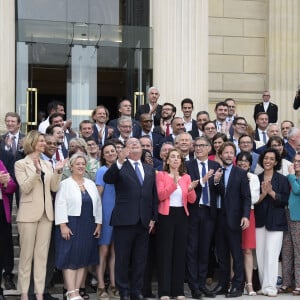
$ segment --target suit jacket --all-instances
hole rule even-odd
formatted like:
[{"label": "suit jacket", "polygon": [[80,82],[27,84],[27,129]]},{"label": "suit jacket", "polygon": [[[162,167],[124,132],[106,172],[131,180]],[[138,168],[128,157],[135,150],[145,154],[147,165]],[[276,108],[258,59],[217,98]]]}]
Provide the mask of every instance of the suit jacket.
[{"label": "suit jacket", "polygon": [[[140,105],[137,110],[135,116],[135,120],[139,121],[140,115],[144,113],[149,113],[150,111],[150,105],[148,104],[143,104],[145,105]],[[162,107],[161,105],[158,105],[157,108],[154,118],[154,126],[159,126],[160,124],[161,113]]]},{"label": "suit jacket", "polygon": [[53,212],[53,208],[51,192],[56,192],[59,186],[59,184],[62,175],[57,173],[53,173],[52,167],[49,161],[40,160],[42,171],[45,173],[44,178],[44,185],[40,175],[36,174],[36,169],[32,160],[28,155],[24,159],[18,160],[15,164],[15,175],[21,192],[20,203],[17,215],[17,222],[37,222],[42,216],[45,211],[47,218],[52,222],[54,218]]},{"label": "suit jacket", "polygon": [[[139,138],[140,136],[141,128],[139,124],[140,123],[133,119],[132,120],[132,137]],[[115,129],[114,130],[113,138],[116,138],[120,136],[120,133],[117,127],[117,120],[119,119],[113,119],[107,124]]]},{"label": "suit jacket", "polygon": [[297,178],[295,174],[289,174],[287,177],[291,187],[291,192],[289,198],[289,206],[288,204],[290,215],[290,219],[293,221],[300,221],[300,203],[299,199],[300,193],[300,185],[299,178]]},{"label": "suit jacket", "polygon": [[110,225],[115,226],[137,225],[140,221],[144,227],[148,228],[150,220],[157,220],[157,193],[155,181],[155,170],[150,165],[142,164],[144,169],[145,176],[144,177],[143,185],[141,185],[135,171],[129,161],[125,161],[120,170],[116,163],[111,166],[104,175],[104,182],[115,185],[116,196],[114,210],[113,208]]},{"label": "suit jacket", "polygon": [[[266,112],[268,114],[269,118],[269,123],[276,123],[278,119],[278,106],[275,104],[271,102],[270,101],[268,108]],[[256,104],[254,110],[254,115],[253,113],[254,120],[256,119],[256,115],[260,112],[265,112],[263,102]]]},{"label": "suit jacket", "polygon": [[289,144],[289,142],[285,143],[284,147],[287,153],[287,154],[285,158],[290,161],[292,161],[296,153],[295,149]]},{"label": "suit jacket", "polygon": [[[272,231],[288,231],[287,219],[286,218],[285,207],[288,203],[289,193],[290,195],[288,180],[285,176],[278,173],[279,172],[274,172],[271,182],[272,187],[276,195],[275,200],[271,196],[267,195],[261,202],[255,204],[255,213],[256,227],[261,227],[265,226],[267,230]],[[258,175],[261,184],[264,179],[264,172]]]},{"label": "suit jacket", "polygon": [[[214,182],[214,176],[210,177],[208,181],[210,200],[210,208],[211,216],[214,217],[216,216],[217,202],[217,197],[219,194],[219,185],[215,185]],[[197,180],[200,178],[200,177],[197,158],[193,160],[189,161],[186,163],[187,171],[190,176],[192,181]],[[197,195],[197,199],[194,204],[189,204],[189,208],[191,213],[199,207],[199,203],[202,193],[202,187],[200,183],[199,183],[195,189],[196,195]],[[221,167],[218,163],[214,161],[208,160],[208,170],[212,169],[215,171],[214,172]]]},{"label": "suit jacket", "polygon": [[300,97],[298,96],[297,95],[294,99],[293,107],[296,111],[300,106]]},{"label": "suit jacket", "polygon": [[[95,140],[96,142],[99,146],[100,149],[103,145],[102,144],[102,140],[99,139],[99,132],[95,123],[93,126],[93,132],[92,136]],[[105,135],[104,144],[108,139],[108,126],[105,126],[105,131],[104,129]]]},{"label": "suit jacket", "polygon": [[249,219],[250,215],[251,203],[251,197],[248,177],[247,176],[247,172],[240,168],[233,165],[228,179],[226,190],[225,189],[224,184],[222,180],[220,181],[220,185],[222,209],[225,212],[227,224],[231,230],[240,230],[240,226],[241,218],[245,217]]},{"label": "suit jacket", "polygon": [[[8,132],[6,133],[1,136],[1,149],[5,150],[11,153],[12,153],[12,150],[11,149],[7,150],[5,148],[5,141],[9,134]],[[22,148],[21,144],[21,140],[25,137],[25,133],[24,135],[23,133],[19,132],[19,135],[17,147],[17,151],[21,150]]]}]

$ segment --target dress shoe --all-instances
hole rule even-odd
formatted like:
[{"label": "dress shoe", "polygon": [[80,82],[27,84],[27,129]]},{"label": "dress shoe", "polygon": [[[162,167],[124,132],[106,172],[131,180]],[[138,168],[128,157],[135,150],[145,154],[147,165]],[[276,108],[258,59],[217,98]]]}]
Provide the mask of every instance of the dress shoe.
[{"label": "dress shoe", "polygon": [[144,298],[142,294],[138,294],[140,295],[132,295],[130,296],[130,300],[144,300]]},{"label": "dress shoe", "polygon": [[43,300],[59,300],[59,298],[57,297],[52,296],[50,293],[44,293],[43,296]]},{"label": "dress shoe", "polygon": [[210,298],[215,298],[216,296],[216,294],[212,291],[208,289],[204,286],[205,287],[200,287],[200,291],[205,297]]},{"label": "dress shoe", "polygon": [[226,288],[220,285],[218,285],[211,291],[216,295],[225,295],[228,291]]},{"label": "dress shoe", "polygon": [[241,290],[234,287],[230,289],[230,291],[224,296],[227,298],[241,297],[242,296],[242,292]]},{"label": "dress shoe", "polygon": [[149,293],[143,294],[143,297],[146,298],[156,298],[156,295],[151,292]]},{"label": "dress shoe", "polygon": [[193,300],[194,299],[201,299],[202,298],[202,294],[200,290],[198,289],[196,290],[192,290],[191,292]]}]

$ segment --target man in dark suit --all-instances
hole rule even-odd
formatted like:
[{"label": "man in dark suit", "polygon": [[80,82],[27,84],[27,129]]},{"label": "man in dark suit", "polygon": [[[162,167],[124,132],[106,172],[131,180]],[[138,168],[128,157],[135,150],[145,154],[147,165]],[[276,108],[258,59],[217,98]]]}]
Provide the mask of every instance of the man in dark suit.
[{"label": "man in dark suit", "polygon": [[192,127],[192,130],[188,132],[192,135],[192,138],[194,139],[197,137],[202,136],[204,135],[203,130],[203,124],[210,120],[209,113],[206,111],[199,111],[196,116],[196,121],[197,127]]},{"label": "man in dark suit", "polygon": [[17,152],[17,151],[21,150],[22,146],[22,140],[25,136],[24,134],[20,132],[21,120],[20,116],[17,113],[13,112],[7,112],[5,116],[5,123],[7,130],[7,131],[1,138],[1,149],[8,151],[13,154],[14,158]]},{"label": "man in dark suit", "polygon": [[184,124],[186,131],[187,132],[191,131],[195,131],[197,128],[197,124],[196,120],[192,119],[192,114],[194,106],[193,107],[193,102],[190,98],[186,98],[181,101],[181,109],[183,113],[183,118]]},{"label": "man in dark suit", "polygon": [[[132,107],[131,101],[127,99],[122,99],[124,100],[121,100],[118,106],[118,110],[121,118],[122,117],[125,116],[131,118],[131,122],[132,120],[132,127],[130,136],[135,137],[139,137],[140,129],[141,129],[139,123],[139,122],[134,119],[132,119],[131,117]],[[113,127],[114,131],[113,137],[118,137],[120,134],[118,127],[118,118],[110,121],[109,121],[108,125],[112,127]]]},{"label": "man in dark suit", "polygon": [[276,123],[278,119],[278,109],[277,105],[271,102],[270,101],[270,92],[268,91],[264,91],[262,96],[263,102],[261,102],[255,105],[253,117],[256,122],[256,117],[259,112],[265,112],[268,114],[270,123]]},{"label": "man in dark suit", "polygon": [[140,105],[137,109],[135,116],[135,120],[139,121],[140,117],[140,115],[145,113],[150,114],[155,126],[159,126],[160,122],[162,106],[158,104],[158,100],[160,96],[159,90],[155,87],[150,87],[148,90],[148,95],[147,93],[148,99],[148,104]]},{"label": "man in dark suit", "polygon": [[[243,253],[241,248],[242,230],[248,228],[249,224],[249,219],[251,204],[251,197],[247,172],[233,165],[233,163],[236,153],[235,145],[231,142],[225,142],[220,148],[219,155],[223,163],[223,171],[219,170],[215,172],[215,183],[220,185],[219,190],[221,193],[221,206],[218,212],[216,228],[216,246],[220,269],[219,280],[218,284],[213,291],[217,294],[226,294],[226,298],[234,297],[238,297],[242,296],[244,283],[244,262]],[[231,288],[228,292],[228,286],[230,279],[230,256],[232,257],[233,263],[233,269],[234,275],[231,281]]]},{"label": "man in dark suit", "polygon": [[109,119],[109,113],[108,109],[104,106],[102,105],[98,105],[94,110],[92,114],[92,117],[95,123],[92,128],[93,132],[92,131],[92,136],[95,140],[96,142],[99,146],[100,149],[108,139],[112,138],[114,132],[113,128],[106,125],[106,124]]},{"label": "man in dark suit", "polygon": [[191,177],[192,181],[201,179],[195,190],[197,195],[197,199],[194,204],[189,204],[188,208],[190,213],[189,220],[188,238],[186,263],[187,265],[187,275],[188,283],[192,293],[192,298],[199,299],[203,293],[205,297],[213,297],[217,296],[205,287],[208,268],[210,246],[213,236],[215,225],[217,209],[217,198],[219,185],[214,185],[214,178],[213,174],[220,168],[219,164],[213,161],[208,160],[208,154],[211,150],[211,145],[208,139],[204,137],[197,137],[194,144],[196,159],[190,161],[186,163],[188,173]]},{"label": "man in dark suit", "polygon": [[255,119],[256,125],[256,127],[254,139],[257,141],[261,141],[265,145],[268,141],[267,128],[269,124],[269,118],[267,113],[265,112],[259,112],[256,116],[256,121]]},{"label": "man in dark suit", "polygon": [[[5,123],[7,131],[1,138],[1,147],[0,158],[3,162],[11,176],[14,177],[14,171],[13,166],[15,158],[17,154],[22,148],[22,139],[26,136],[20,132],[21,119],[18,113],[12,112],[8,112],[5,116]],[[14,253],[12,237],[12,231],[10,234],[10,238],[7,245],[6,244],[7,249],[6,253],[7,255],[4,260],[5,264],[4,266],[5,272],[3,273],[4,285],[7,295],[16,293],[16,288],[15,284],[13,280],[14,276],[12,272],[14,267]],[[19,206],[19,192],[18,187],[15,193],[17,206]],[[13,197],[12,194],[9,198],[10,203],[10,207],[12,207],[13,201]],[[9,224],[10,230],[12,230],[11,224]]]},{"label": "man in dark suit", "polygon": [[[129,138],[126,143],[126,147],[120,152],[117,162],[110,167],[104,176],[104,182],[115,185],[116,195],[115,206],[112,213],[111,220],[111,225],[114,226],[114,234],[115,254],[116,258],[115,265],[115,270],[116,284],[120,293],[121,300],[128,300],[130,295],[130,300],[143,300],[141,292],[143,285],[143,278],[147,257],[149,234],[152,230],[157,219],[157,195],[155,177],[155,171],[150,165],[142,164],[140,160],[142,152],[142,148],[140,142],[135,138]],[[129,280],[129,271],[130,269],[131,275]]]}]

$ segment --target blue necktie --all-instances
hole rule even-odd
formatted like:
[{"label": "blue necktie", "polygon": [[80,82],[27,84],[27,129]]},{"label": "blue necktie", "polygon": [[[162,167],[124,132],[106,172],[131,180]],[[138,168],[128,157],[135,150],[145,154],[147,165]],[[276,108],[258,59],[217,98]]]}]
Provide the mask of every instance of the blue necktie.
[{"label": "blue necktie", "polygon": [[138,162],[134,162],[135,168],[135,172],[139,180],[141,185],[143,185],[143,178],[141,172],[139,168],[139,164]]},{"label": "blue necktie", "polygon": [[266,134],[263,130],[262,134],[263,136],[263,143],[266,144],[267,142]]},{"label": "blue necktie", "polygon": [[[202,196],[203,204],[206,205],[208,204],[208,184],[206,180],[205,186],[202,189]],[[202,168],[202,178],[205,177],[206,173],[205,163],[203,162],[201,162]]]}]

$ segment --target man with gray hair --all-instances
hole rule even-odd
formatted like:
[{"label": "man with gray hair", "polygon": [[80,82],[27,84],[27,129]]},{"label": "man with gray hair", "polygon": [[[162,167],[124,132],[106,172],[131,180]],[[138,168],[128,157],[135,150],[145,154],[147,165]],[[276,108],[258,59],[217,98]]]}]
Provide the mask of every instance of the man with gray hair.
[{"label": "man with gray hair", "polygon": [[286,145],[283,147],[285,147],[287,154],[285,158],[290,161],[292,161],[296,153],[296,152],[300,145],[300,129],[295,127],[292,127],[289,131],[287,136],[288,142],[284,144]]},{"label": "man with gray hair", "polygon": [[138,107],[135,116],[135,120],[139,120],[141,114],[145,113],[149,113],[151,116],[154,123],[154,126],[159,126],[160,124],[161,112],[162,106],[158,104],[158,100],[160,96],[159,90],[155,87],[150,87],[147,94],[148,102],[147,104],[141,105]]},{"label": "man with gray hair", "polygon": [[114,136],[125,144],[127,140],[131,137],[132,131],[132,120],[130,117],[126,116],[121,116],[121,117],[117,119],[117,128],[119,132],[119,136]]},{"label": "man with gray hair", "polygon": [[192,159],[193,159],[193,153],[190,152],[192,144],[192,137],[189,132],[185,132],[178,134],[175,138],[174,144],[182,153],[185,160],[188,161]]}]

